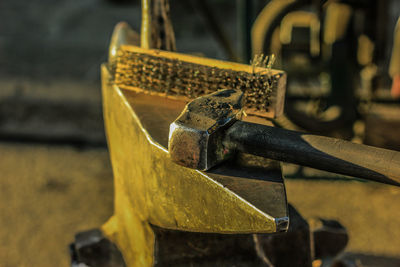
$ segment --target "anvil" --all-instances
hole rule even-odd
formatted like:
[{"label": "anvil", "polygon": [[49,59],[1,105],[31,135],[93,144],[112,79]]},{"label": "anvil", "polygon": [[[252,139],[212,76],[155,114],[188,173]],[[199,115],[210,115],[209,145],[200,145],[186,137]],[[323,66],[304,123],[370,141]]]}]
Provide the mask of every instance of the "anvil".
[{"label": "anvil", "polygon": [[[109,62],[102,65],[102,90],[105,126],[113,171],[115,196],[114,214],[102,227],[103,233],[119,247],[128,266],[152,266],[154,262],[154,248],[155,236],[151,225],[163,228],[183,231],[230,234],[249,233],[273,233],[287,230],[288,222],[287,202],[280,163],[245,154],[238,156],[235,161],[223,164],[207,172],[186,168],[172,162],[167,151],[169,126],[181,112],[186,104],[184,100],[167,98],[160,96],[147,94],[125,89],[116,84],[112,63],[116,57],[111,52]],[[130,45],[128,36],[131,31],[122,25],[116,27],[109,51],[114,51],[121,45]]]}]

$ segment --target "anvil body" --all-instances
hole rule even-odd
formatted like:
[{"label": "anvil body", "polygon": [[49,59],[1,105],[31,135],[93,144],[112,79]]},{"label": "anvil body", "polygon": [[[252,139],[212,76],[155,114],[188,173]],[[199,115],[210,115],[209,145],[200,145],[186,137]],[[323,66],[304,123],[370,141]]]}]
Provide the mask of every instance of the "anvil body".
[{"label": "anvil body", "polygon": [[288,225],[287,203],[282,175],[279,163],[247,155],[241,155],[233,162],[221,165],[207,173],[186,168],[173,163],[169,157],[167,149],[169,124],[179,115],[186,103],[183,101],[148,95],[122,89],[115,85],[113,75],[105,63],[102,67],[102,86],[104,117],[108,143],[114,176],[115,194],[115,207],[114,214],[102,228],[104,234],[116,244],[121,251],[128,266],[152,266],[154,262],[154,248],[155,238],[152,225],[168,229],[195,232],[233,234],[244,233],[270,233],[286,230]]}]

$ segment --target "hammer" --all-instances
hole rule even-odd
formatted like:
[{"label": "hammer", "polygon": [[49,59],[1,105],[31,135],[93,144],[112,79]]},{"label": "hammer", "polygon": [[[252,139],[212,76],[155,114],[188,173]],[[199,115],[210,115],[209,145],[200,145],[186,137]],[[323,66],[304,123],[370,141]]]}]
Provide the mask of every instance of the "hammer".
[{"label": "hammer", "polygon": [[187,104],[180,116],[170,125],[168,150],[171,158],[177,164],[191,168],[205,171],[231,158],[238,152],[249,154],[310,167],[335,173],[347,175],[393,185],[400,186],[400,152],[393,151],[350,142],[338,139],[299,132],[253,123],[242,121],[244,97],[242,90],[232,89],[225,89],[195,99]]}]

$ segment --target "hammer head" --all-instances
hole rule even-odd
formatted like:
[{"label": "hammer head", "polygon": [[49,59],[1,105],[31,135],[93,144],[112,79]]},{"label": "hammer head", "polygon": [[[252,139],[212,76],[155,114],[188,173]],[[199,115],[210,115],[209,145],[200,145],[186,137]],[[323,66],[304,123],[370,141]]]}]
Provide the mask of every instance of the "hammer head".
[{"label": "hammer head", "polygon": [[228,89],[226,90],[221,90],[211,94],[197,98],[187,104],[185,108],[178,118],[170,125],[169,140],[168,146],[171,159],[178,164],[190,168],[202,170],[207,170],[230,157],[234,152],[223,146],[222,142],[224,131],[237,120],[241,118],[244,99],[242,90]]}]

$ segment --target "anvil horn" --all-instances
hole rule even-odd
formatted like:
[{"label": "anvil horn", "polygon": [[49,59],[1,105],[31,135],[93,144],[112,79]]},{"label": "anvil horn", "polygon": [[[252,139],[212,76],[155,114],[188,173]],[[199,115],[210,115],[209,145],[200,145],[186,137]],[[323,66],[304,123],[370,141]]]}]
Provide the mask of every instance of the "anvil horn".
[{"label": "anvil horn", "polygon": [[140,41],[140,39],[139,34],[134,31],[126,22],[119,22],[114,28],[109,47],[109,52],[108,59],[109,65],[116,65],[117,53],[119,49],[122,45],[138,45]]}]

